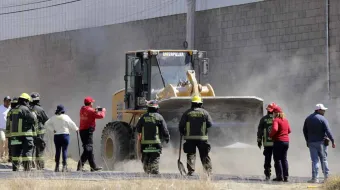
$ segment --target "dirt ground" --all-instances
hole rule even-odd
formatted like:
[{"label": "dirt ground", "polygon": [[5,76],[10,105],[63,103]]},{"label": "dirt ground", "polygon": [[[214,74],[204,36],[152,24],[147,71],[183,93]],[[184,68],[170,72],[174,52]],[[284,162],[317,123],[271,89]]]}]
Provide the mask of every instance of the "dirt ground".
[{"label": "dirt ground", "polygon": [[68,180],[37,180],[21,179],[19,180],[0,180],[2,190],[23,190],[44,189],[55,190],[64,189],[62,190],[71,189],[81,189],[88,190],[86,189],[97,190],[115,189],[128,190],[139,190],[143,189],[148,190],[176,190],[180,189],[211,190],[247,190],[254,189],[277,190],[306,189],[321,189],[321,185],[297,184],[268,184],[248,183],[224,182],[198,181],[174,180],[173,179],[167,180],[152,179],[148,180],[116,180],[94,181]]}]

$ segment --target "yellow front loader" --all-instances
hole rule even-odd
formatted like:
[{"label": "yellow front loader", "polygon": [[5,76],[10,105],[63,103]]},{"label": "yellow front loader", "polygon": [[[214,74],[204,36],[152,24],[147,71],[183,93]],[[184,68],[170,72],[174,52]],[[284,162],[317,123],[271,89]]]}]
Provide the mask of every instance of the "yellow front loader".
[{"label": "yellow front loader", "polygon": [[126,69],[124,78],[125,84],[125,88],[113,94],[112,101],[112,122],[108,123],[102,132],[101,147],[101,153],[107,167],[106,169],[113,170],[116,164],[125,160],[134,159],[140,159],[140,148],[135,127],[140,116],[146,112],[146,101],[155,99],[159,101],[160,111],[167,123],[170,134],[170,143],[172,147],[178,147],[180,135],[178,129],[179,120],[186,109],[190,108],[191,98],[195,94],[200,95],[203,99],[203,106],[211,115],[214,122],[213,127],[209,129],[209,141],[213,146],[223,147],[238,142],[251,144],[255,142],[256,136],[257,124],[259,120],[263,115],[263,99],[252,96],[216,96],[213,88],[210,84],[200,85],[200,76],[208,73],[209,60],[206,56],[206,52],[195,50],[141,50],[141,51],[126,52]]}]

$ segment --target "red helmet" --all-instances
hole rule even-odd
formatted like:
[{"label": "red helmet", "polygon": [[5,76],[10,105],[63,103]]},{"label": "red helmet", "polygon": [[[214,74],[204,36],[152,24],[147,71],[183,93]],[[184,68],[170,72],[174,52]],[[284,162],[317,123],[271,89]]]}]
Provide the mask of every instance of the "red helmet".
[{"label": "red helmet", "polygon": [[86,104],[91,103],[96,101],[92,98],[93,97],[88,96],[84,99],[84,104]]},{"label": "red helmet", "polygon": [[270,112],[273,112],[274,108],[277,107],[277,104],[273,102],[267,106],[266,110]]}]

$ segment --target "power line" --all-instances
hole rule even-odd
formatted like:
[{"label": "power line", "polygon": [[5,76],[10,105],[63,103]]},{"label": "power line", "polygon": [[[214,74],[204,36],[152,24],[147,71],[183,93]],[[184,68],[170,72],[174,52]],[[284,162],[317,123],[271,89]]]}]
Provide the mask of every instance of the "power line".
[{"label": "power line", "polygon": [[67,2],[51,5],[49,6],[47,6],[36,8],[28,9],[17,11],[10,12],[0,13],[0,16],[5,15],[18,13],[31,11],[36,10],[48,8],[53,7],[59,6],[67,4],[69,4],[82,1],[83,0],[75,0]]},{"label": "power line", "polygon": [[0,7],[1,9],[10,8],[23,6],[28,5],[38,4],[52,1],[54,0],[42,0],[44,1],[39,1],[27,3],[20,4],[14,5],[12,5]]}]

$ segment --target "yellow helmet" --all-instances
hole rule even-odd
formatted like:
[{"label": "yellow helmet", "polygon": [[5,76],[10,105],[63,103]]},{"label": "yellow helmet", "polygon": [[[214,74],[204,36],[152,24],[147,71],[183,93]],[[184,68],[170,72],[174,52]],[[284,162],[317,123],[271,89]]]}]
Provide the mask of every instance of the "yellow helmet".
[{"label": "yellow helmet", "polygon": [[192,97],[192,101],[190,102],[197,103],[203,103],[201,97],[196,95]]},{"label": "yellow helmet", "polygon": [[18,97],[29,101],[31,100],[31,96],[30,95],[26,93],[23,93]]}]

